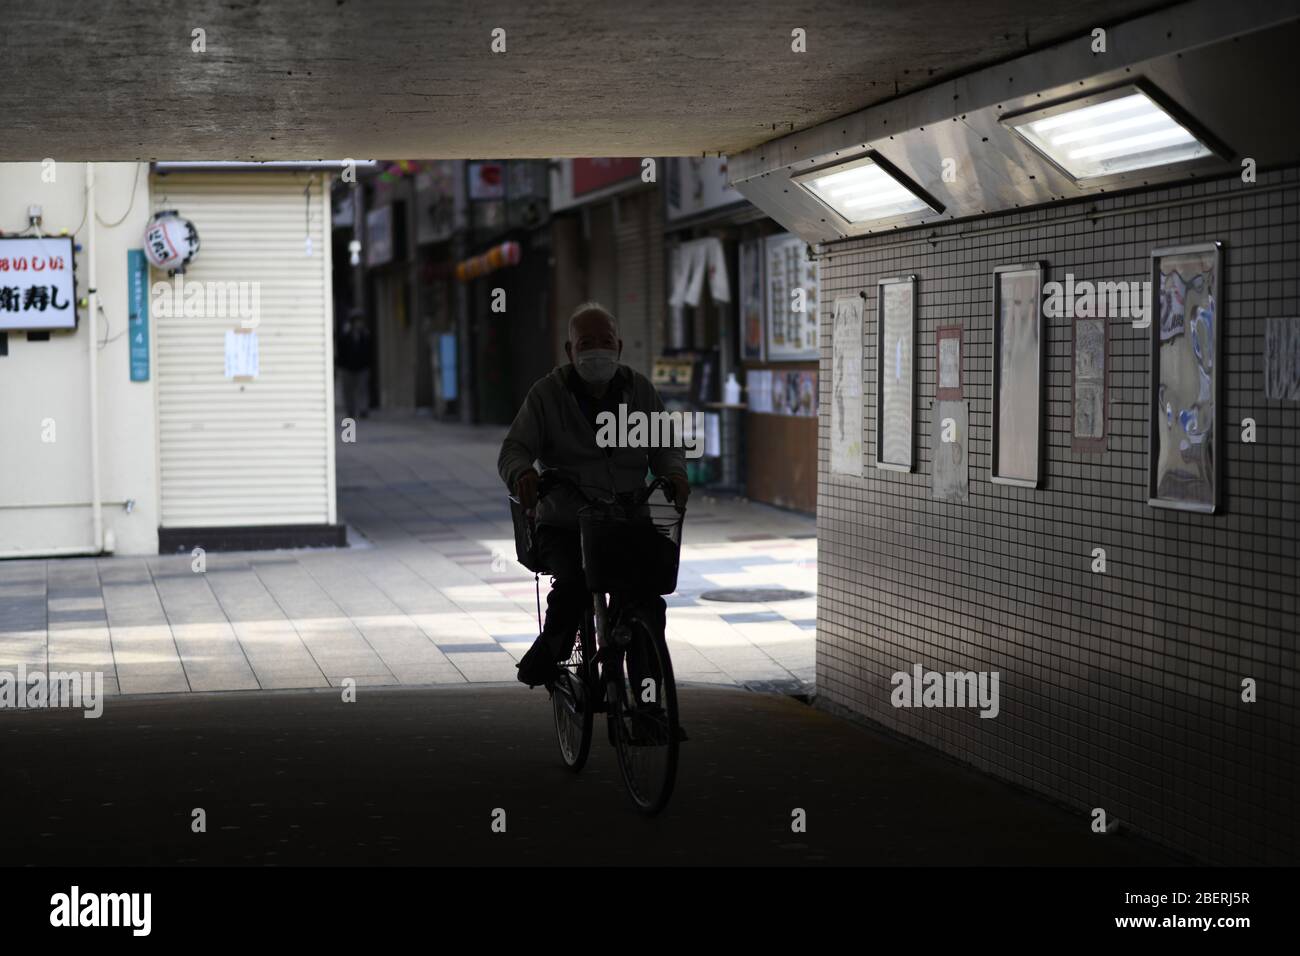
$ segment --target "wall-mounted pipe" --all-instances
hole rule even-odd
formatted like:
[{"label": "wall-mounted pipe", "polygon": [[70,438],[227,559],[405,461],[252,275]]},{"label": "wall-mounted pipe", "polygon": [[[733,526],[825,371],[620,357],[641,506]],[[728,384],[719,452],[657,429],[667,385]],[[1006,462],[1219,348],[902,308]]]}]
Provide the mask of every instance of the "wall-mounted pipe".
[{"label": "wall-mounted pipe", "polygon": [[100,480],[100,428],[98,398],[98,311],[96,217],[94,163],[86,162],[87,269],[88,279],[88,328],[87,351],[89,367],[89,396],[91,456],[91,493],[94,553],[103,551],[103,519]]}]

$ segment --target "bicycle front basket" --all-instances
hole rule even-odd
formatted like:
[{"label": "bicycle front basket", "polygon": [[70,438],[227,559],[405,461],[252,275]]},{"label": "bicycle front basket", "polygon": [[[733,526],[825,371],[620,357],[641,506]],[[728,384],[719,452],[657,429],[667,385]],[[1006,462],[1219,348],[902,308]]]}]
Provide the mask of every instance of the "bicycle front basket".
[{"label": "bicycle front basket", "polygon": [[638,506],[603,505],[586,507],[579,511],[582,557],[587,586],[590,590],[610,593],[632,592],[669,594],[676,590],[683,516],[674,506],[648,502]]},{"label": "bicycle front basket", "polygon": [[517,560],[527,569],[536,573],[543,573],[547,570],[538,554],[535,525],[526,514],[523,507],[515,497],[510,496],[509,500],[513,525]]}]

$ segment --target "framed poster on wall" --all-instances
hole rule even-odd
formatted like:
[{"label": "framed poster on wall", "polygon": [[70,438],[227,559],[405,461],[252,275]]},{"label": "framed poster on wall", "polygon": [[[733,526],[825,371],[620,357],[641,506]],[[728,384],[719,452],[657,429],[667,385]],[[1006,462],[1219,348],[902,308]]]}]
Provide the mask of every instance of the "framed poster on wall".
[{"label": "framed poster on wall", "polygon": [[830,472],[860,476],[862,472],[862,441],[863,407],[862,395],[863,321],[864,295],[855,294],[835,298],[833,305],[832,344],[832,386],[830,424]]},{"label": "framed poster on wall", "polygon": [[784,233],[765,238],[764,272],[766,287],[766,361],[812,360],[819,358],[818,341],[818,264],[807,256],[807,243],[794,234]]},{"label": "framed poster on wall", "polygon": [[938,378],[936,396],[939,401],[958,401],[962,399],[962,326],[949,326],[937,329],[936,335],[937,367]]},{"label": "framed poster on wall", "polygon": [[940,400],[935,401],[931,432],[932,474],[931,478],[932,494],[937,501],[963,502],[969,500],[968,461],[968,408],[966,400]]},{"label": "framed poster on wall", "polygon": [[812,371],[777,371],[773,373],[771,389],[772,414],[796,417],[815,417],[817,413],[816,380],[817,373]]},{"label": "framed poster on wall", "polygon": [[916,275],[883,279],[878,282],[876,335],[877,342],[876,465],[879,469],[911,472],[913,464],[912,444],[915,364],[914,347],[916,324],[915,297]]},{"label": "framed poster on wall", "polygon": [[1109,335],[1109,318],[1105,314],[1098,316],[1076,317],[1073,324],[1072,395],[1072,450],[1082,452],[1105,452],[1107,448],[1108,391],[1107,370]]},{"label": "framed poster on wall", "polygon": [[1273,400],[1300,401],[1300,318],[1273,317],[1265,319],[1264,351],[1262,356],[1264,376],[1264,393],[1266,398]]},{"label": "framed poster on wall", "polygon": [[1222,304],[1220,295],[1221,247],[1220,242],[1156,249],[1150,254],[1155,307],[1150,326],[1149,504],[1156,507],[1213,513],[1219,505],[1220,429],[1217,422],[1221,379]]},{"label": "framed poster on wall", "polygon": [[1042,456],[1042,411],[1045,370],[1045,320],[1042,309],[1043,263],[1029,263],[996,267],[993,278],[994,358],[991,480],[997,483],[1033,488],[1040,485]]},{"label": "framed poster on wall", "polygon": [[763,361],[765,356],[765,324],[764,320],[765,292],[763,277],[763,240],[754,239],[739,243],[739,333],[740,355],[742,361]]}]

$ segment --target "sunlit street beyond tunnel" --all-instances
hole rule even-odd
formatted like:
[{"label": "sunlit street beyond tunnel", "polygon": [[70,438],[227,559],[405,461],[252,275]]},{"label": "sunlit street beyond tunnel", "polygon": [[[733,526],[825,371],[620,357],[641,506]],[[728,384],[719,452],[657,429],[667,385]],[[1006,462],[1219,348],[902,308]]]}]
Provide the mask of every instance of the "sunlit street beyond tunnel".
[{"label": "sunlit street beyond tunnel", "polygon": [[[53,671],[103,670],[107,693],[124,695],[337,687],[347,678],[360,686],[514,683],[516,664],[539,634],[535,575],[517,564],[507,495],[494,466],[504,429],[435,423],[407,416],[365,421],[356,442],[338,445],[340,505],[351,547],[207,554],[200,574],[191,555],[0,563],[5,614],[0,643],[6,665]],[[693,508],[675,595],[671,595],[668,636],[677,679],[807,696],[814,692],[816,545],[813,519],[759,503],[701,495]],[[540,582],[542,602],[550,585],[547,577]]]}]

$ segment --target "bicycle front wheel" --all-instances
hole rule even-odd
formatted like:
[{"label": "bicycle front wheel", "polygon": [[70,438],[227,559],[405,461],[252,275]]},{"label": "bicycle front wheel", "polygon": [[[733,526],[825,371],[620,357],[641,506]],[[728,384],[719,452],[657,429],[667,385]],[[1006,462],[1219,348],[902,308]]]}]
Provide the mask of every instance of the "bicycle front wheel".
[{"label": "bicycle front wheel", "polygon": [[616,664],[606,686],[610,701],[610,727],[625,788],[638,810],[648,815],[657,814],[667,805],[675,784],[679,744],[679,723],[675,683],[664,635],[633,616],[628,623],[630,642],[617,654]]},{"label": "bicycle front wheel", "polygon": [[584,617],[568,660],[560,664],[560,675],[551,686],[551,702],[559,747],[564,764],[576,773],[583,768],[590,752],[593,726],[594,701],[590,689],[594,687],[595,645],[591,615],[587,613]]}]

